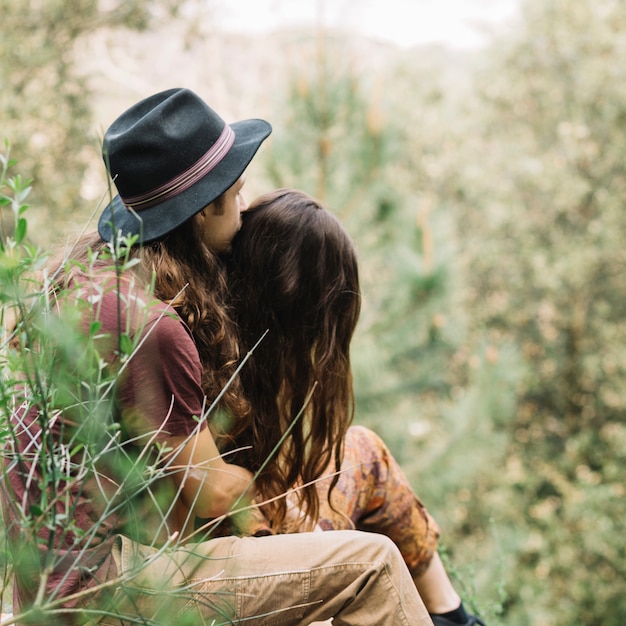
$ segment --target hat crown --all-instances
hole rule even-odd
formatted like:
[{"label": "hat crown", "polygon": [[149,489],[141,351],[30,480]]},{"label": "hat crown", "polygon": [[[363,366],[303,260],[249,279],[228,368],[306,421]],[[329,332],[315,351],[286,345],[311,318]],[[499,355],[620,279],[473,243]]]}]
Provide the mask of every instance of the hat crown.
[{"label": "hat crown", "polygon": [[122,199],[147,193],[175,178],[199,160],[219,138],[226,124],[224,120],[193,92],[187,89],[172,89],[155,95],[140,102],[126,111],[107,130],[103,143],[103,158]]}]

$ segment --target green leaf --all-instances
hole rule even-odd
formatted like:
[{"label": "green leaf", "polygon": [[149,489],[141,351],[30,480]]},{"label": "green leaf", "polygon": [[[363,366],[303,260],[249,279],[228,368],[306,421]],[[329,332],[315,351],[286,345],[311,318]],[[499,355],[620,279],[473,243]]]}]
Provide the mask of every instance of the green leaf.
[{"label": "green leaf", "polygon": [[40,516],[43,512],[41,508],[35,504],[31,504],[29,509],[32,516]]},{"label": "green leaf", "polygon": [[27,231],[27,219],[20,217],[17,221],[14,237],[17,243],[21,243],[24,239],[26,235]]},{"label": "green leaf", "polygon": [[132,354],[133,348],[133,342],[128,334],[123,333],[120,337],[120,348],[123,354],[128,355]]}]

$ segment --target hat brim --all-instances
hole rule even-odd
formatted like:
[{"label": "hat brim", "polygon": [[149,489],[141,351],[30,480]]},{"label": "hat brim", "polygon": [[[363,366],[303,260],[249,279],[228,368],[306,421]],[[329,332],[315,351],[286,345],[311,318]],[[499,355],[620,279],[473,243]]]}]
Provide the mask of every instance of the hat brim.
[{"label": "hat brim", "polygon": [[137,212],[127,209],[118,195],[103,209],[98,225],[98,231],[103,241],[111,241],[119,231],[123,236],[132,235],[140,236],[138,243],[146,243],[162,237],[190,218],[219,197],[236,182],[245,170],[263,142],[270,134],[272,129],[269,123],[260,119],[249,119],[230,124],[235,134],[235,140],[230,150],[214,169],[191,187],[177,196],[142,212]]}]

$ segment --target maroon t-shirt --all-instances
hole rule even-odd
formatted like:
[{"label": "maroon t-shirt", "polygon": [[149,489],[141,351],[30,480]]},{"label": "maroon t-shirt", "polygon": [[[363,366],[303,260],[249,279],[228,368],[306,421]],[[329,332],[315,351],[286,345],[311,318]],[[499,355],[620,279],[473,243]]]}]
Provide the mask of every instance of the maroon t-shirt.
[{"label": "maroon t-shirt", "polygon": [[[132,468],[146,442],[162,442],[173,436],[186,436],[205,425],[199,423],[204,407],[204,397],[201,386],[201,365],[197,349],[188,328],[170,306],[150,298],[129,279],[124,279],[118,291],[114,275],[108,273],[90,281],[80,275],[71,285],[82,302],[88,302],[91,319],[83,319],[85,329],[95,321],[104,360],[119,373],[119,388],[111,396],[115,401],[102,403],[108,410],[95,420],[96,435],[104,447],[110,439],[109,431],[98,432],[105,424],[119,426],[121,443],[96,462],[98,480],[92,475],[78,475],[83,450],[71,436],[81,425],[75,423],[80,413],[68,408],[52,417],[51,437],[57,449],[74,455],[70,479],[59,483],[57,494],[42,494],[40,487],[46,462],[37,452],[42,438],[40,407],[27,400],[28,390],[24,390],[26,400],[13,416],[13,428],[18,437],[8,443],[3,455],[9,482],[2,485],[3,512],[9,535],[24,548],[14,582],[14,613],[32,601],[39,585],[39,565],[26,566],[29,558],[51,559],[55,566],[47,582],[48,593],[64,597],[116,575],[111,549],[116,534],[127,534],[139,541],[147,541],[142,532],[149,534],[152,498],[132,481],[124,472]],[[27,537],[19,543],[22,516],[37,516],[52,499],[57,513],[53,528],[41,528],[38,557]],[[128,359],[115,353],[121,334],[135,344]],[[111,506],[110,495],[117,492],[117,506]],[[154,511],[155,520],[160,520],[158,511]],[[119,492],[120,483],[127,486]],[[159,483],[150,487],[155,492]],[[95,439],[91,439],[92,455]]]}]

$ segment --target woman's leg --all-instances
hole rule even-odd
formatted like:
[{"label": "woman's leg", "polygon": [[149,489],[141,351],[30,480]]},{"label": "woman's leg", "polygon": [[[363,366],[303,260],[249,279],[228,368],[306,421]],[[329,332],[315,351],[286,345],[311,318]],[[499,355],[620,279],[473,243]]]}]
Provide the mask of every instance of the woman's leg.
[{"label": "woman's leg", "polygon": [[[123,538],[117,556],[121,575],[133,574],[128,581],[120,585],[115,597],[115,607],[126,616],[142,616],[149,624],[216,624],[248,624],[256,626],[309,624],[314,621],[334,618],[333,626],[399,626],[428,625],[432,623],[398,551],[391,541],[381,535],[353,532],[307,533],[254,538],[224,537],[162,553]],[[135,622],[105,618],[100,624],[130,624]]]}]

